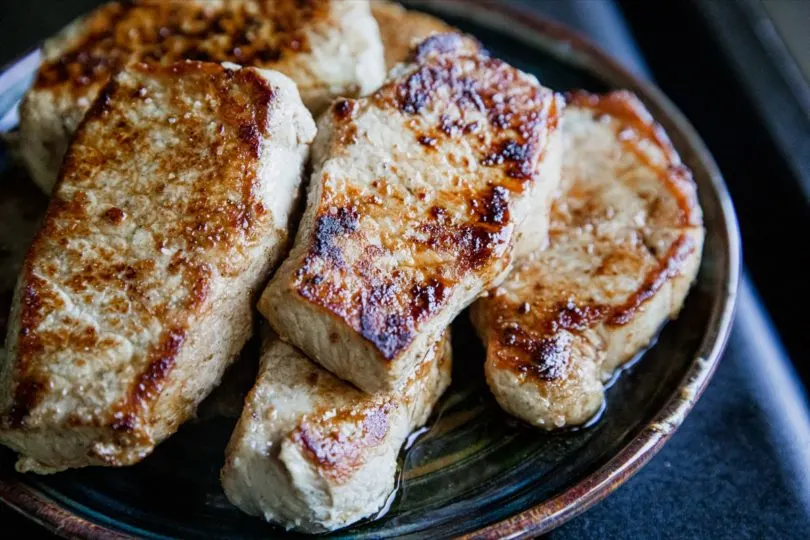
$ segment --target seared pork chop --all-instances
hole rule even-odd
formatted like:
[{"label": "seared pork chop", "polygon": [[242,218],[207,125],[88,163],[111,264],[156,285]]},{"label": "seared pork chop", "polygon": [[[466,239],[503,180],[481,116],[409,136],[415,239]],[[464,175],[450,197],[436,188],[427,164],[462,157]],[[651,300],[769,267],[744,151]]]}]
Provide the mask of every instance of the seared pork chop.
[{"label": "seared pork chop", "polygon": [[371,4],[372,13],[379,27],[380,34],[383,44],[386,65],[389,70],[398,64],[406,60],[413,46],[433,34],[453,32],[453,28],[443,21],[437,18],[421,12],[406,9],[400,4],[386,0],[373,0]]},{"label": "seared pork chop", "polygon": [[665,320],[678,314],[699,266],[704,235],[695,184],[661,127],[657,125],[637,98],[628,92],[616,92],[601,96],[579,93],[572,95],[564,116],[563,194],[552,210],[549,248],[520,261],[508,279],[472,307],[472,318],[487,347],[485,371],[492,392],[505,411],[541,428],[551,429],[584,423],[598,411],[604,401],[604,383],[616,369],[649,343]]},{"label": "seared pork chop", "polygon": [[477,43],[457,34],[437,34],[416,47],[409,63],[401,65],[380,90],[365,100],[338,100],[319,121],[319,132],[313,147],[313,171],[306,208],[292,251],[260,299],[259,308],[282,337],[335,374],[368,392],[393,390],[410,378],[426,351],[457,314],[485,290],[500,281],[510,266],[519,228],[533,211],[547,216],[546,209],[559,178],[559,139],[557,127],[563,99],[540,85],[535,78],[482,53]]},{"label": "seared pork chop", "polygon": [[400,391],[373,395],[366,394],[329,373],[294,348],[273,337],[265,343],[258,380],[246,400],[244,409],[226,452],[226,463],[220,476],[228,499],[245,512],[299,531],[320,532],[341,528],[370,515],[380,509],[393,489],[399,453],[409,434],[424,424],[437,400],[449,384],[451,361],[448,330],[430,348],[414,374]]},{"label": "seared pork chop", "polygon": [[41,228],[26,257],[14,296],[7,341],[9,353],[0,370],[0,442],[22,454],[17,468],[42,473],[89,465],[119,466],[138,462],[192,414],[197,404],[211,390],[251,333],[255,295],[285,251],[290,213],[296,202],[303,166],[316,128],[292,81],[278,72],[190,62],[167,67],[138,64],[120,73],[105,87],[79,128],[66,157],[60,179]]},{"label": "seared pork chop", "polygon": [[294,80],[306,105],[315,113],[322,111],[335,95],[358,96],[379,88],[385,76],[383,52],[378,30],[366,0],[188,0],[135,0],[131,2],[111,2],[72,24],[43,46],[43,62],[33,86],[22,103],[20,114],[20,152],[35,182],[46,192],[51,191],[70,137],[100,89],[113,73],[134,62],[145,61],[168,65],[183,59],[233,63],[278,70]]}]

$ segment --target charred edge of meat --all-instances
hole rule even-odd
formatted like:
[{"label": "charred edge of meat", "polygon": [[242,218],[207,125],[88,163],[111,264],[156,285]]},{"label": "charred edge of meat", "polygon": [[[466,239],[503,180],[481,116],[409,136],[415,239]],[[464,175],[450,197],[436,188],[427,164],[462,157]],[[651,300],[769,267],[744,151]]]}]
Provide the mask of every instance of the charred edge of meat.
[{"label": "charred edge of meat", "polygon": [[160,393],[175,364],[178,355],[186,339],[186,330],[179,328],[175,328],[164,333],[160,343],[151,354],[148,366],[137,379],[131,388],[127,399],[114,414],[115,420],[112,425],[113,430],[126,432],[135,430],[139,424],[140,411],[146,404],[155,400]]},{"label": "charred edge of meat", "polygon": [[[464,62],[476,62],[472,72],[482,72],[488,83],[483,86],[478,77],[458,69],[457,63],[442,57],[428,59],[413,72],[393,88],[396,105],[405,114],[418,115],[428,108],[437,92],[444,88],[449,94],[448,101],[461,109],[475,110],[485,115],[492,131],[501,135],[478,158],[481,164],[488,167],[503,166],[506,176],[519,182],[513,189],[521,191],[523,182],[532,178],[535,173],[546,131],[551,132],[557,129],[562,98],[554,93],[541,100],[541,94],[546,90],[527,81],[521,81],[515,70],[499,60],[472,54],[461,58]],[[453,138],[463,134],[475,133],[483,127],[477,122],[467,123],[442,115],[437,126],[422,129],[416,133],[417,142],[429,149],[435,148],[445,137]],[[516,85],[525,87],[525,92],[504,98],[505,93]]]},{"label": "charred edge of meat", "polygon": [[7,417],[8,427],[13,428],[22,428],[25,424],[25,420],[32,410],[40,401],[45,388],[44,382],[37,379],[23,379],[17,385],[14,392],[14,400]]},{"label": "charred edge of meat", "polygon": [[335,118],[341,121],[345,121],[353,117],[354,114],[357,109],[357,103],[355,100],[345,99],[340,99],[335,102],[332,109]]},{"label": "charred edge of meat", "polygon": [[355,232],[359,226],[359,217],[356,208],[337,208],[335,213],[327,213],[320,216],[317,221],[314,233],[314,243],[313,254],[314,256],[333,260],[341,263],[343,259],[340,249],[335,243],[335,238]]},{"label": "charred edge of meat", "polygon": [[411,313],[413,319],[420,320],[435,312],[442,306],[446,299],[447,291],[445,284],[434,278],[430,278],[427,282],[414,285],[411,291],[412,302]]},{"label": "charred edge of meat", "polygon": [[[629,323],[644,303],[653,297],[667,281],[679,275],[683,264],[695,247],[691,237],[684,235],[676,240],[656,267],[648,273],[642,286],[631,295],[626,302],[618,306],[562,304],[552,311],[553,315],[532,326],[539,327],[539,337],[532,336],[515,320],[501,323],[499,342],[504,347],[523,352],[531,359],[530,363],[519,361],[517,367],[520,371],[533,373],[543,380],[554,380],[556,374],[564,374],[564,370],[551,367],[554,362],[559,362],[568,356],[562,353],[561,345],[555,341],[561,336],[569,336],[580,333],[601,321],[608,325],[619,326]],[[517,308],[517,316],[524,315],[533,310],[525,309],[522,305]]]},{"label": "charred edge of meat", "polygon": [[397,312],[391,312],[389,306],[396,303],[398,288],[395,283],[385,283],[378,286],[373,287],[367,292],[363,292],[361,296],[360,315],[360,334],[375,346],[386,359],[391,360],[414,339],[414,319]]},{"label": "charred edge of meat", "polygon": [[647,275],[641,288],[634,292],[624,304],[613,309],[606,323],[615,326],[620,326],[629,323],[644,303],[654,296],[666,282],[680,274],[682,270],[683,264],[696,247],[692,238],[686,235],[682,235],[671,245],[665,256],[654,270]]},{"label": "charred edge of meat", "polygon": [[455,32],[446,32],[432,35],[428,37],[414,47],[411,52],[406,61],[409,62],[422,62],[430,56],[446,54],[466,49],[473,50],[478,54],[484,56],[488,56],[488,51],[486,51],[478,40],[472,37]]}]

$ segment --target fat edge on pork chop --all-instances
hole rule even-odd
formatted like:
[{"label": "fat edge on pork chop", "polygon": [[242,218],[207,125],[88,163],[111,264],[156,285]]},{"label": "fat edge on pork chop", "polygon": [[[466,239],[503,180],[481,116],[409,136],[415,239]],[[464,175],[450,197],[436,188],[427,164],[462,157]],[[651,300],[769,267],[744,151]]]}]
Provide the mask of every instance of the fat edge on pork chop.
[{"label": "fat edge on pork chop", "polygon": [[0,368],[0,442],[22,454],[17,468],[42,473],[89,465],[121,466],[138,462],[192,414],[197,404],[213,387],[251,334],[255,294],[286,249],[290,213],[296,202],[304,162],[316,128],[292,81],[280,73],[189,61],[168,67],[138,64],[120,73],[105,87],[79,129],[69,151],[41,229],[26,256],[15,293],[7,336],[8,356]]},{"label": "fat edge on pork chop", "polygon": [[564,101],[529,75],[485,54],[475,41],[457,34],[435,34],[415,48],[409,62],[400,65],[376,94],[362,100],[338,100],[319,121],[319,132],[313,147],[313,173],[308,192],[307,207],[292,251],[265,291],[258,306],[279,335],[338,376],[369,392],[395,389],[408,379],[428,347],[462,309],[505,276],[520,238],[520,228],[531,214],[536,213],[533,241],[542,240],[551,198],[559,180],[560,148],[558,125]]},{"label": "fat edge on pork chop", "polygon": [[564,122],[563,196],[553,205],[549,248],[537,252],[517,263],[514,272],[498,287],[474,305],[470,314],[487,348],[485,370],[488,383],[499,404],[511,414],[546,430],[585,423],[599,411],[604,401],[604,383],[621,366],[647,345],[667,319],[677,316],[700,265],[704,231],[694,182],[665,133],[638,99],[629,92],[619,91],[601,96],[578,92],[569,96]]}]

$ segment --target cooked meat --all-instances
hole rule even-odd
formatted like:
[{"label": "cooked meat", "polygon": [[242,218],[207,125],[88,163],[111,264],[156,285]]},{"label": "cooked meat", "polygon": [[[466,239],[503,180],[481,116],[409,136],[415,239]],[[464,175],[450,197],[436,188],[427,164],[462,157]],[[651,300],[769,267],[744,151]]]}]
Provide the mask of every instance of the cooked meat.
[{"label": "cooked meat", "polygon": [[9,354],[0,371],[0,442],[22,454],[18,468],[42,473],[89,465],[126,465],[139,461],[193,413],[198,402],[211,390],[251,333],[255,294],[285,250],[288,222],[315,127],[291,80],[276,72],[190,62],[163,68],[138,64],[116,76],[103,90],[79,128],[69,150],[42,227],[26,257],[14,297],[7,341]]},{"label": "cooked meat", "polygon": [[262,516],[287,528],[308,532],[320,532],[344,527],[378,511],[394,487],[399,452],[411,431],[425,423],[434,405],[450,382],[451,355],[448,330],[438,342],[432,343],[418,370],[398,392],[369,395],[340,380],[312,362],[296,349],[272,337],[265,343],[258,380],[246,400],[244,409],[226,452],[226,463],[220,476],[228,499],[248,514]]},{"label": "cooked meat", "polygon": [[371,4],[372,13],[378,25],[383,44],[385,55],[385,62],[388,69],[406,60],[412,47],[432,34],[454,32],[453,28],[441,20],[421,12],[406,9],[400,4],[386,0],[373,0]]},{"label": "cooked meat", "polygon": [[452,319],[481,293],[501,280],[510,266],[518,229],[531,212],[543,213],[559,178],[559,139],[556,128],[563,99],[539,85],[536,79],[482,53],[475,42],[454,34],[438,34],[415,48],[411,63],[401,65],[377,93],[362,100],[338,100],[319,121],[319,132],[313,147],[313,171],[307,203],[294,248],[262,296],[258,307],[281,336],[338,376],[369,392],[392,390],[411,377],[425,351]]},{"label": "cooked meat", "polygon": [[603,383],[623,364],[649,343],[665,320],[677,315],[699,266],[703,239],[702,218],[691,173],[682,163],[665,134],[634,95],[627,92],[616,92],[601,96],[579,93],[572,95],[564,116],[564,156],[562,178],[564,194],[551,211],[550,247],[519,262],[507,280],[472,307],[472,318],[487,347],[485,371],[491,390],[504,410],[534,425],[547,429],[582,424],[599,411],[604,399]]},{"label": "cooked meat", "polygon": [[114,72],[134,62],[145,61],[168,65],[182,59],[216,62],[233,62],[242,65],[275,69],[289,76],[296,82],[305,104],[315,113],[322,111],[335,95],[364,95],[378,88],[385,76],[383,52],[378,30],[366,0],[188,0],[135,0],[107,4],[72,24],[43,46],[43,62],[34,85],[22,103],[20,114],[20,152],[36,183],[46,192],[51,192],[70,137],[100,89]]},{"label": "cooked meat", "polygon": [[260,341],[259,336],[254,335],[245,345],[237,358],[228,368],[223,375],[218,385],[198,406],[194,421],[201,422],[222,418],[235,420],[239,418],[242,412],[245,398],[255,383],[258,370]]}]

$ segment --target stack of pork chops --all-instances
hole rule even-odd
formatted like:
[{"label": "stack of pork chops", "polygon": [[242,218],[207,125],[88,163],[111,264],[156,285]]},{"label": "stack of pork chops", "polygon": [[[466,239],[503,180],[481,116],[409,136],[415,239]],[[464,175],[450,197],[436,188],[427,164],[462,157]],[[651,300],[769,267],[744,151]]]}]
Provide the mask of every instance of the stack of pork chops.
[{"label": "stack of pork chops", "polygon": [[0,366],[0,441],[20,454],[18,470],[45,474],[90,465],[125,466],[139,462],[191,417],[251,336],[257,312],[264,316],[260,370],[226,452],[221,482],[229,499],[244,511],[292,529],[314,533],[343,527],[377,512],[393,489],[399,451],[410,433],[424,424],[451,379],[450,323],[467,309],[486,348],[485,373],[492,392],[505,411],[544,430],[583,424],[597,414],[604,400],[604,381],[648,343],[664,321],[677,315],[699,266],[704,232],[694,182],[661,128],[630,92],[559,94],[483,50],[479,43],[437,20],[390,3],[332,0],[138,0],[105,5],[46,43],[39,75],[21,105],[20,153],[35,182],[53,196],[41,229],[30,248],[16,288],[7,339],[8,356]]}]

